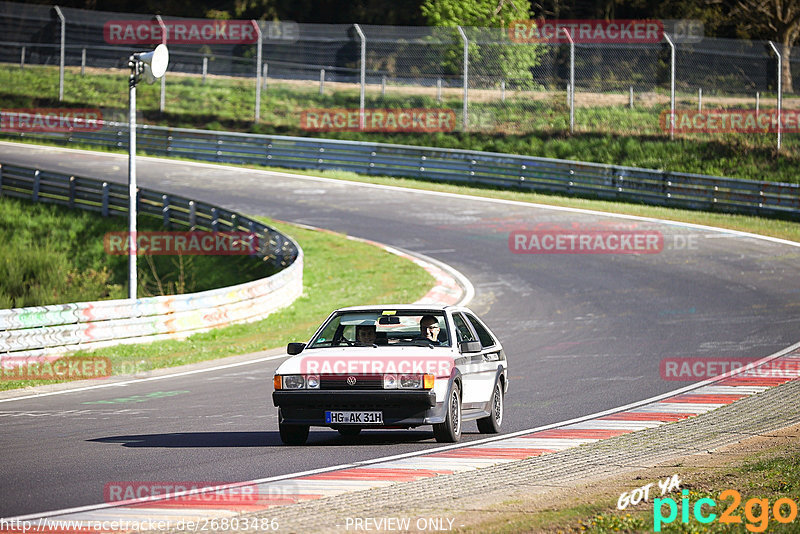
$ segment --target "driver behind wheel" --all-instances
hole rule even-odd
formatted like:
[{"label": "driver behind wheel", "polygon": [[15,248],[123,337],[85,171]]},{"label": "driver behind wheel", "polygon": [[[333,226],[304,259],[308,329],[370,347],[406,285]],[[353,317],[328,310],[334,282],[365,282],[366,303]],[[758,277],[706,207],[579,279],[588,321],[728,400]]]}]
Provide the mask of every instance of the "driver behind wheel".
[{"label": "driver behind wheel", "polygon": [[437,345],[440,344],[438,337],[440,332],[440,327],[437,318],[432,315],[425,315],[420,320],[420,332],[423,339]]},{"label": "driver behind wheel", "polygon": [[377,335],[376,330],[376,325],[372,324],[373,325],[358,325],[356,328],[356,341],[363,344],[370,345],[375,345]]}]

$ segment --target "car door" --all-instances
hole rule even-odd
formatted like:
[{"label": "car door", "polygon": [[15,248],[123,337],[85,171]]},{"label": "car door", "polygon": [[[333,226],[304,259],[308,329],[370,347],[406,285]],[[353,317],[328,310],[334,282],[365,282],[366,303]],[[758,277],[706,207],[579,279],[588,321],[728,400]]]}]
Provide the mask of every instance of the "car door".
[{"label": "car door", "polygon": [[499,365],[505,366],[505,357],[501,346],[485,325],[472,314],[464,311],[463,315],[472,328],[481,344],[480,358],[473,360],[474,371],[473,375],[475,402],[487,402],[491,397]]},{"label": "car door", "polygon": [[[462,405],[464,409],[477,408],[485,404],[487,397],[485,391],[486,387],[483,383],[486,379],[484,373],[488,370],[483,358],[483,351],[472,353],[462,353],[457,361],[458,366],[462,376]],[[456,332],[457,343],[479,341],[478,335],[462,312],[453,313],[453,321]]]}]

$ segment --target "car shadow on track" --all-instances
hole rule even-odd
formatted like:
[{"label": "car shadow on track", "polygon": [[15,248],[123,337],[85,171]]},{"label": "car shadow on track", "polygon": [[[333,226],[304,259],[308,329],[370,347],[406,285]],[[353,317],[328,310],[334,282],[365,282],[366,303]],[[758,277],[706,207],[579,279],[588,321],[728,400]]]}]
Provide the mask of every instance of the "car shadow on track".
[{"label": "car shadow on track", "polygon": [[[117,444],[130,448],[206,448],[229,447],[233,448],[252,447],[287,447],[282,443],[278,431],[264,431],[262,432],[194,432],[126,435],[97,438],[86,440],[94,443]],[[316,432],[312,431],[306,446],[358,446],[410,444],[424,442],[434,443],[432,433],[423,431],[369,431],[353,437],[346,437],[331,431],[320,431]]]}]

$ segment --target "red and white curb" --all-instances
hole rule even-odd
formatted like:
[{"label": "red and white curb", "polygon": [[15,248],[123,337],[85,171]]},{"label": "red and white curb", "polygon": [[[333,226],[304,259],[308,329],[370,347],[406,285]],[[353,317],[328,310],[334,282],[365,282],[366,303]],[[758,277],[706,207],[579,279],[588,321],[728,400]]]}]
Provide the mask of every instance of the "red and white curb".
[{"label": "red and white curb", "polygon": [[84,524],[117,521],[140,522],[151,521],[207,521],[213,518],[220,519],[340,494],[477,469],[538,456],[696,416],[800,377],[800,342],[778,353],[741,368],[706,381],[637,403],[558,424],[475,441],[468,444],[440,447],[435,450],[401,455],[284,476],[182,492],[15,518],[9,520],[36,522],[45,516],[51,524],[80,521]]}]

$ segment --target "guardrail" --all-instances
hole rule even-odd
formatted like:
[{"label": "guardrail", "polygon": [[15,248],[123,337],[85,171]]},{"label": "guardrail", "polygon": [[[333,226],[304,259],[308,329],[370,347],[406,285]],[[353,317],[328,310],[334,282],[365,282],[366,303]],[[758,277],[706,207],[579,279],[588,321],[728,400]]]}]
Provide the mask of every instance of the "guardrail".
[{"label": "guardrail", "polygon": [[[559,194],[592,196],[600,198],[692,209],[800,219],[800,186],[793,184],[728,178],[703,175],[497,153],[353,141],[209,131],[144,125],[137,127],[137,148],[147,154],[210,161],[321,170],[339,169],[370,175],[381,175],[498,186]],[[101,130],[60,133],[1,133],[6,137],[20,137],[109,148],[128,149],[128,126],[124,123],[107,122]]]},{"label": "guardrail", "polygon": [[[271,227],[228,210],[182,197],[140,188],[138,192],[138,213],[147,213],[160,217],[165,227],[181,226],[193,230],[202,230],[251,233],[258,237],[260,258],[279,271],[271,276],[243,284],[190,294],[140,298],[135,300],[112,300],[0,310],[0,359],[21,363],[27,359],[54,358],[72,350],[181,337],[234,323],[258,320],[290,304],[302,293],[303,257],[302,249],[290,239]],[[103,216],[126,215],[128,210],[128,192],[126,186],[92,179],[6,164],[0,164],[0,196],[20,197],[37,202],[47,202],[100,212]]]}]

